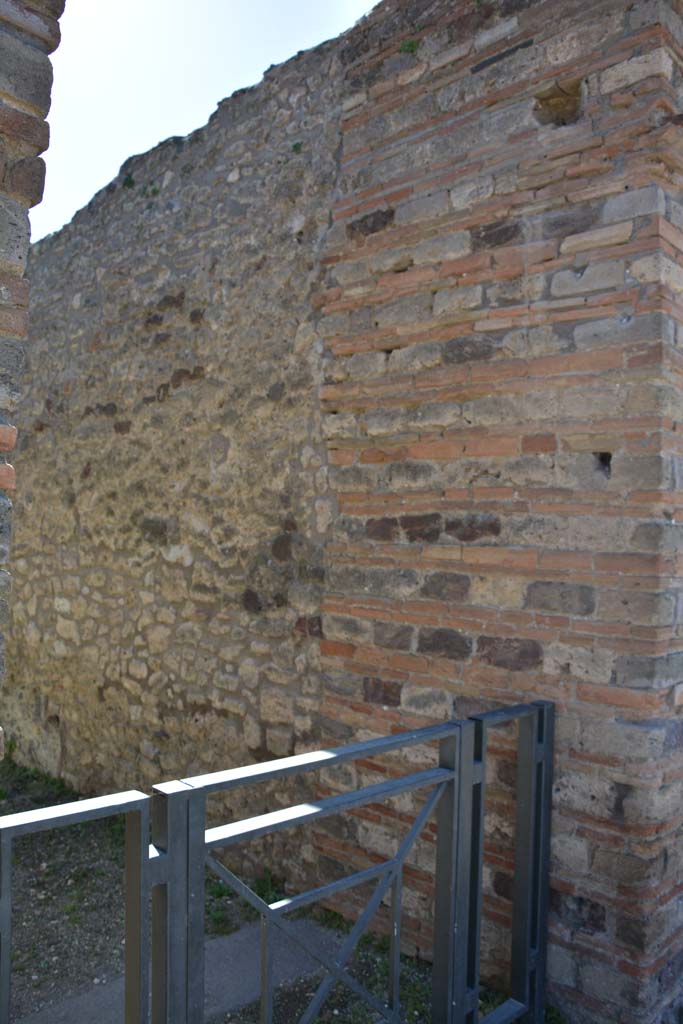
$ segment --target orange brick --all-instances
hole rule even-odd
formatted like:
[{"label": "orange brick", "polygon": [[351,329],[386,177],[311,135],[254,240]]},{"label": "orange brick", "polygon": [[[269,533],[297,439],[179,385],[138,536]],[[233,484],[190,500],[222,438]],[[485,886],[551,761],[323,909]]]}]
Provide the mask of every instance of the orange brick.
[{"label": "orange brick", "polygon": [[465,443],[464,454],[469,457],[510,457],[519,454],[519,439],[515,437],[484,437],[468,439]]},{"label": "orange brick", "polygon": [[359,460],[361,464],[379,464],[396,461],[399,461],[406,458],[406,449],[399,448],[394,449],[369,448],[371,449],[365,449],[360,453]]},{"label": "orange brick", "polygon": [[17,437],[17,431],[16,427],[6,424],[0,424],[0,452],[10,452],[15,448]]},{"label": "orange brick", "polygon": [[458,458],[462,456],[464,449],[464,445],[462,441],[454,441],[440,440],[442,441],[418,442],[408,446],[407,451],[408,458],[444,460]]},{"label": "orange brick", "polygon": [[323,655],[327,655],[333,657],[340,657],[344,658],[353,656],[356,648],[351,644],[325,639],[320,640],[320,650]]},{"label": "orange brick", "polygon": [[4,464],[0,464],[0,489],[7,490],[14,490],[16,486],[16,476],[14,467],[10,464],[6,463]]},{"label": "orange brick", "polygon": [[29,288],[28,280],[11,274],[0,272],[0,293],[2,305],[7,305],[24,308],[28,308]]},{"label": "orange brick", "polygon": [[462,556],[463,564],[476,566],[491,565],[502,568],[525,569],[534,569],[538,561],[538,553],[533,550],[525,550],[517,551],[509,549],[494,547],[475,547],[463,549]]},{"label": "orange brick", "polygon": [[328,454],[328,458],[331,465],[352,465],[355,459],[355,454],[353,450],[345,449],[331,449]]},{"label": "orange brick", "polygon": [[625,708],[647,712],[661,711],[666,705],[665,695],[644,690],[631,690],[623,688],[608,686],[593,685],[581,683],[577,685],[577,698],[582,701],[598,704],[616,709]]},{"label": "orange brick", "polygon": [[666,571],[668,560],[662,556],[655,554],[640,554],[623,553],[619,554],[602,554],[596,555],[594,561],[596,570],[629,574],[643,573],[648,574],[655,574]]},{"label": "orange brick", "polygon": [[552,453],[557,451],[557,437],[553,434],[539,434],[537,435],[527,435],[522,438],[522,453]]},{"label": "orange brick", "polygon": [[24,308],[14,308],[0,305],[0,334],[21,339],[26,338],[28,331],[28,310]]}]

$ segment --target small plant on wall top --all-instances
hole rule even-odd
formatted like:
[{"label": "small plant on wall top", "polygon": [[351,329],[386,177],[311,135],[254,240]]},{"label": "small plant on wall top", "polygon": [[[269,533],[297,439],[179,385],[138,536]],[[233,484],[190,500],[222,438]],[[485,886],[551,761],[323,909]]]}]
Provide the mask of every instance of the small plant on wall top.
[{"label": "small plant on wall top", "polygon": [[419,40],[413,39],[409,39],[403,41],[400,47],[400,52],[406,54],[415,55],[419,47]]}]

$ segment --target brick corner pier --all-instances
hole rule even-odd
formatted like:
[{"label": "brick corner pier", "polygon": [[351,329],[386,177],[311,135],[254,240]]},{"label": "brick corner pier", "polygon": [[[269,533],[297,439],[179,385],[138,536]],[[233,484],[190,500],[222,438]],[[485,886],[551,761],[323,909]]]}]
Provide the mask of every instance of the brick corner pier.
[{"label": "brick corner pier", "polygon": [[[683,999],[682,871],[683,638],[681,634],[681,318],[683,227],[682,5],[678,3],[513,2],[497,4],[412,5],[419,15],[387,49],[359,53],[352,70],[356,85],[343,119],[342,185],[324,258],[327,288],[319,298],[330,366],[322,395],[332,470],[342,515],[328,549],[331,568],[324,604],[323,647],[330,676],[323,709],[334,735],[389,727],[454,702],[458,714],[532,696],[555,700],[558,713],[549,973],[552,997],[572,1022],[673,1023]],[[491,886],[483,929],[493,961],[503,958],[511,867],[503,823],[509,790],[503,772],[492,789],[501,827],[489,836]],[[333,860],[351,843],[348,836],[327,834],[319,844]],[[414,944],[425,948],[419,889],[416,881]]]}]

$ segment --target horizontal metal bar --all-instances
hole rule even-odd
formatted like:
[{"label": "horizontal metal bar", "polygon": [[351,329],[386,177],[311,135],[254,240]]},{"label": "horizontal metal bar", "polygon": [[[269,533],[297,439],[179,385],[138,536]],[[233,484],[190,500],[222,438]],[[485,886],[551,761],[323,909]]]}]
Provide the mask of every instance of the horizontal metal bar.
[{"label": "horizontal metal bar", "polygon": [[205,834],[205,847],[227,846],[288,827],[304,824],[318,818],[335,814],[369,803],[386,800],[405,792],[436,785],[452,779],[454,773],[448,769],[436,768],[384,782],[355,791],[338,795],[315,802],[286,807],[280,810],[207,830]]},{"label": "horizontal metal bar", "polygon": [[521,718],[534,714],[537,705],[531,704],[521,704],[508,707],[504,707],[488,712],[479,713],[471,716],[471,720],[481,722],[485,728],[499,727]]},{"label": "horizontal metal bar", "polygon": [[526,1013],[528,1008],[525,1004],[513,999],[509,999],[484,1017],[479,1019],[479,1024],[508,1024],[518,1019]]},{"label": "horizontal metal bar", "polygon": [[0,832],[8,832],[15,836],[33,833],[87,821],[99,819],[141,808],[151,799],[140,791],[128,791],[112,795],[71,802],[40,809],[17,813],[0,817]]},{"label": "horizontal metal bar", "polygon": [[172,796],[180,792],[188,793],[191,791],[192,787],[180,780],[173,780],[158,784],[157,784],[152,787],[154,792],[160,793],[165,796]]},{"label": "horizontal metal bar", "polygon": [[269,909],[275,913],[288,913],[318,901],[338,892],[364,884],[383,875],[394,868],[397,862],[394,858],[380,864],[327,884],[292,897],[283,899],[271,904]]},{"label": "horizontal metal bar", "polygon": [[210,792],[238,787],[302,772],[331,767],[346,761],[375,756],[406,747],[437,741],[458,731],[460,722],[446,722],[439,725],[395,734],[377,739],[327,750],[319,750],[263,763],[182,779],[183,785]]},{"label": "horizontal metal bar", "polygon": [[[269,910],[276,915],[287,913],[337,892],[364,884],[366,882],[393,872],[400,867],[410,851],[414,842],[421,833],[444,790],[443,782],[430,795],[398,849],[396,856],[380,864],[341,879],[314,890],[269,905]],[[216,863],[213,858],[207,856],[207,862],[212,866]]]}]

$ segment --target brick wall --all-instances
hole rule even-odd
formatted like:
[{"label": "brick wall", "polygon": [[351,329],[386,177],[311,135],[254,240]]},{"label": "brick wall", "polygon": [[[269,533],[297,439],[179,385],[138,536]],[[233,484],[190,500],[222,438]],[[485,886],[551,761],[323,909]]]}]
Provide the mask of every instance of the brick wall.
[{"label": "brick wall", "polygon": [[[7,566],[10,532],[11,504],[5,492],[14,490],[15,472],[6,457],[15,447],[16,433],[13,421],[24,358],[23,343],[27,336],[28,310],[28,284],[24,277],[30,234],[28,210],[42,199],[45,167],[40,155],[48,146],[49,131],[44,119],[49,109],[52,73],[49,55],[57,46],[60,38],[58,20],[64,9],[64,0],[0,0],[0,565]],[[9,573],[4,567],[0,571],[0,679],[4,674],[5,629],[8,619]]]},{"label": "brick wall", "polygon": [[[415,724],[433,717],[543,696],[556,702],[559,714],[554,815],[551,979],[553,996],[574,1021],[659,1022],[680,997],[681,927],[681,733],[680,448],[681,203],[681,24],[679,4],[563,2],[436,6],[384,49],[358,49],[351,66],[356,90],[346,103],[339,196],[323,262],[327,270],[319,298],[328,362],[322,396],[333,484],[341,506],[330,545],[322,647],[329,678],[322,709],[332,737],[344,739]],[[511,792],[504,761],[490,785],[485,941],[495,976],[506,961],[500,928],[509,918],[511,838],[505,823]],[[352,858],[359,834],[375,855],[392,851],[396,811],[375,809],[355,831],[319,830],[318,849],[333,862]],[[415,947],[429,946],[430,857],[412,869],[413,894],[406,902]],[[374,781],[376,765],[361,775]]]},{"label": "brick wall", "polygon": [[[680,298],[683,6],[671,0],[502,0],[495,2],[388,0],[345,36],[268,74],[262,86],[226,101],[207,128],[136,159],[67,228],[35,249],[34,354],[27,391],[16,547],[19,579],[5,708],[22,750],[81,785],[157,780],[167,774],[373,735],[519,700],[550,698],[558,707],[550,960],[551,996],[573,1024],[673,1024],[682,1001],[681,806],[683,647],[680,637]],[[505,974],[511,867],[512,736],[501,736],[489,784],[484,944],[490,976]],[[390,853],[417,804],[408,799],[323,826],[296,845],[293,872],[304,862],[330,874]],[[429,952],[434,834],[428,829],[406,872],[406,945]],[[343,784],[375,781],[391,765],[365,764],[344,772]],[[324,774],[321,789],[334,791],[341,779]]]}]

